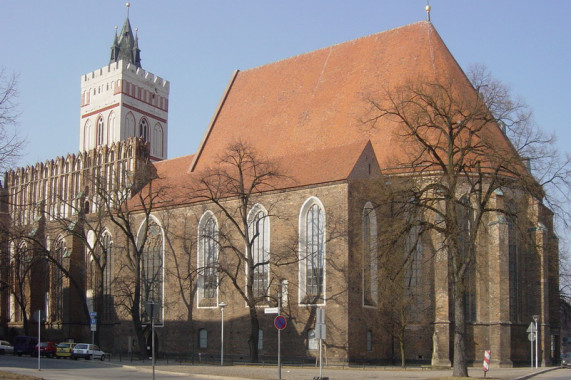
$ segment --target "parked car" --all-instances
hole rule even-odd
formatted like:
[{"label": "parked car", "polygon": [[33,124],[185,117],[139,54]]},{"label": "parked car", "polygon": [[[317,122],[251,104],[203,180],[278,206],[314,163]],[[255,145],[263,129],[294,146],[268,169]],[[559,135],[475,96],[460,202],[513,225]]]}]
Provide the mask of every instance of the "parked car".
[{"label": "parked car", "polygon": [[71,342],[62,342],[57,345],[56,357],[57,359],[64,358],[68,358],[72,356],[72,350],[75,345],[75,343]]},{"label": "parked car", "polygon": [[4,340],[0,340],[0,354],[12,353],[14,352],[14,348],[10,343],[10,342]]},{"label": "parked car", "polygon": [[57,350],[57,343],[49,341],[47,342],[41,342],[35,346],[33,355],[36,356],[38,355],[38,347],[39,345],[40,352],[40,356],[51,357],[55,357]]},{"label": "parked car", "polygon": [[105,353],[99,349],[100,348],[96,345],[84,343],[77,343],[72,350],[72,359],[76,360],[79,358],[84,358],[87,360],[95,359],[99,359],[104,362],[105,358]]},{"label": "parked car", "polygon": [[566,353],[561,356],[561,366],[564,367],[571,368],[571,353]]},{"label": "parked car", "polygon": [[37,343],[37,338],[33,337],[25,336],[16,336],[14,339],[14,354],[20,356],[24,354],[33,355],[35,347]]}]

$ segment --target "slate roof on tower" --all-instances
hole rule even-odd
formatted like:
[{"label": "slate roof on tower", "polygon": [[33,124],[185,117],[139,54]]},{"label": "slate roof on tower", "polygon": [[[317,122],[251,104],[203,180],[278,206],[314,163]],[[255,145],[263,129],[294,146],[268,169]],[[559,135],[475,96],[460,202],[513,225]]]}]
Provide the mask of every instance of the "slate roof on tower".
[{"label": "slate roof on tower", "polygon": [[140,50],[138,46],[138,36],[134,36],[132,30],[130,23],[129,18],[127,17],[121,30],[120,36],[115,32],[114,42],[111,48],[111,54],[109,63],[117,62],[121,60],[133,64],[138,67],[141,67]]}]

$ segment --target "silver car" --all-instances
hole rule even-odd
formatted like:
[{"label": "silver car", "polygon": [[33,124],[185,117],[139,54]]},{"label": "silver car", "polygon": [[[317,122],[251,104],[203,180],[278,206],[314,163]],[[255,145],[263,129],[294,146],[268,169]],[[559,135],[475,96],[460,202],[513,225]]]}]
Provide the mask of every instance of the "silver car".
[{"label": "silver car", "polygon": [[14,347],[10,344],[10,342],[4,340],[0,340],[0,354],[11,353],[15,352],[14,351]]},{"label": "silver car", "polygon": [[79,358],[83,358],[87,360],[95,359],[99,359],[104,362],[105,358],[105,353],[99,349],[100,348],[96,345],[84,343],[77,343],[72,350],[72,356],[71,354],[72,359],[76,360]]},{"label": "silver car", "polygon": [[567,368],[571,367],[571,353],[566,353],[561,356],[561,366],[563,367],[567,367]]}]

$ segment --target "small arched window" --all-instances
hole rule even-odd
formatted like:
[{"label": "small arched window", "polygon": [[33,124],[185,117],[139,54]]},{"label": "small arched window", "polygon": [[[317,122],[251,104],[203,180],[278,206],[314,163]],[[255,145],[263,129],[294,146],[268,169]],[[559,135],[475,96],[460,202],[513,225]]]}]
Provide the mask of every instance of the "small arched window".
[{"label": "small arched window", "polygon": [[85,123],[84,127],[83,146],[83,150],[86,151],[91,149],[92,147],[92,134],[93,134],[91,121],[89,118]]},{"label": "small arched window", "polygon": [[148,123],[146,118],[142,118],[139,125],[139,137],[141,137],[146,143],[148,140]]},{"label": "small arched window", "polygon": [[135,137],[135,119],[132,113],[130,111],[125,117],[124,134],[125,138]]},{"label": "small arched window", "polygon": [[97,121],[97,145],[100,146],[104,145],[105,138],[104,129],[104,121],[102,117],[99,117]]},{"label": "small arched window", "polygon": [[163,154],[164,149],[163,144],[164,146],[164,135],[162,126],[158,123],[157,122],[153,128],[151,139],[152,146],[151,153],[152,154],[158,157],[162,157],[164,153]]}]

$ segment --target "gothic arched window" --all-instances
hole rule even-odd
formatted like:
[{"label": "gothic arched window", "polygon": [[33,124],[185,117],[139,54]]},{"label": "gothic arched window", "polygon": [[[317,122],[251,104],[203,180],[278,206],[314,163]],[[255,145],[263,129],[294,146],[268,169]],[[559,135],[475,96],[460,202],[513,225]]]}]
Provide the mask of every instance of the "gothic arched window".
[{"label": "gothic arched window", "polygon": [[[50,319],[52,322],[63,321],[63,307],[64,303],[63,280],[63,274],[59,267],[55,263],[51,263],[50,268],[50,296],[48,299],[48,306]],[[54,261],[62,264],[64,256],[67,252],[65,241],[60,237],[55,242],[52,247],[51,256]]]},{"label": "gothic arched window", "polygon": [[85,123],[84,127],[83,146],[83,150],[86,151],[92,148],[92,135],[93,133],[90,119],[88,119]]},{"label": "gothic arched window", "polygon": [[377,224],[376,213],[371,203],[368,201],[363,210],[362,221],[362,236],[363,290],[363,305],[372,306],[376,305],[378,298],[378,275],[377,252]]},{"label": "gothic arched window", "polygon": [[100,146],[104,145],[105,140],[104,127],[104,121],[102,117],[99,117],[97,121],[97,145]]},{"label": "gothic arched window", "polygon": [[163,128],[158,122],[153,128],[151,139],[152,146],[151,153],[152,154],[156,156],[161,157],[163,156],[164,147],[163,146],[164,142]]},{"label": "gothic arched window", "polygon": [[113,246],[112,237],[107,231],[102,234],[100,250],[101,250],[100,258],[105,259],[100,263],[103,267],[103,311],[102,320],[109,321],[113,320],[113,303],[112,294],[113,272],[113,264],[112,260]]},{"label": "gothic arched window", "polygon": [[126,139],[127,138],[134,137],[135,135],[135,119],[132,113],[130,111],[125,117],[124,135]]},{"label": "gothic arched window", "polygon": [[217,296],[218,278],[217,273],[218,251],[218,226],[214,215],[210,212],[206,212],[202,217],[199,223],[198,240],[198,252],[197,263],[199,272],[198,283],[198,305],[208,307],[217,307],[217,302],[216,298]]},{"label": "gothic arched window", "polygon": [[149,133],[148,129],[149,129],[147,120],[146,118],[142,118],[139,124],[139,137],[141,137],[146,143],[148,140],[148,133]]},{"label": "gothic arched window", "polygon": [[520,289],[521,287],[520,268],[520,252],[518,231],[517,224],[517,211],[514,201],[509,201],[507,209],[508,245],[509,269],[509,290],[510,312],[510,318],[512,322],[520,322],[521,316]]},{"label": "gothic arched window", "polygon": [[[139,238],[139,244],[145,244],[142,248],[142,258],[141,262],[142,266],[141,287],[141,304],[142,310],[145,310],[145,306],[147,302],[154,302],[155,308],[159,307],[162,308],[163,300],[164,269],[163,264],[163,233],[162,229],[154,218],[150,217],[141,227]],[[160,312],[155,317],[155,323],[162,323],[162,316]],[[150,317],[144,312],[146,320],[150,321]]]},{"label": "gothic arched window", "polygon": [[299,220],[300,248],[299,272],[300,292],[300,303],[305,304],[324,304],[325,300],[324,288],[325,282],[325,214],[320,201],[314,197],[310,197],[302,207]]},{"label": "gothic arched window", "polygon": [[249,235],[252,245],[252,257],[255,268],[254,269],[253,289],[255,297],[261,297],[266,296],[269,285],[269,246],[270,242],[269,237],[269,218],[267,212],[263,206],[257,204],[252,209],[248,217]]},{"label": "gothic arched window", "polygon": [[472,322],[476,320],[476,316],[475,269],[476,259],[472,242],[471,230],[474,222],[474,213],[469,200],[468,196],[463,196],[460,201],[457,207],[457,220],[459,232],[458,243],[459,254],[460,258],[468,264],[463,280],[465,284],[465,317],[467,322]]}]

